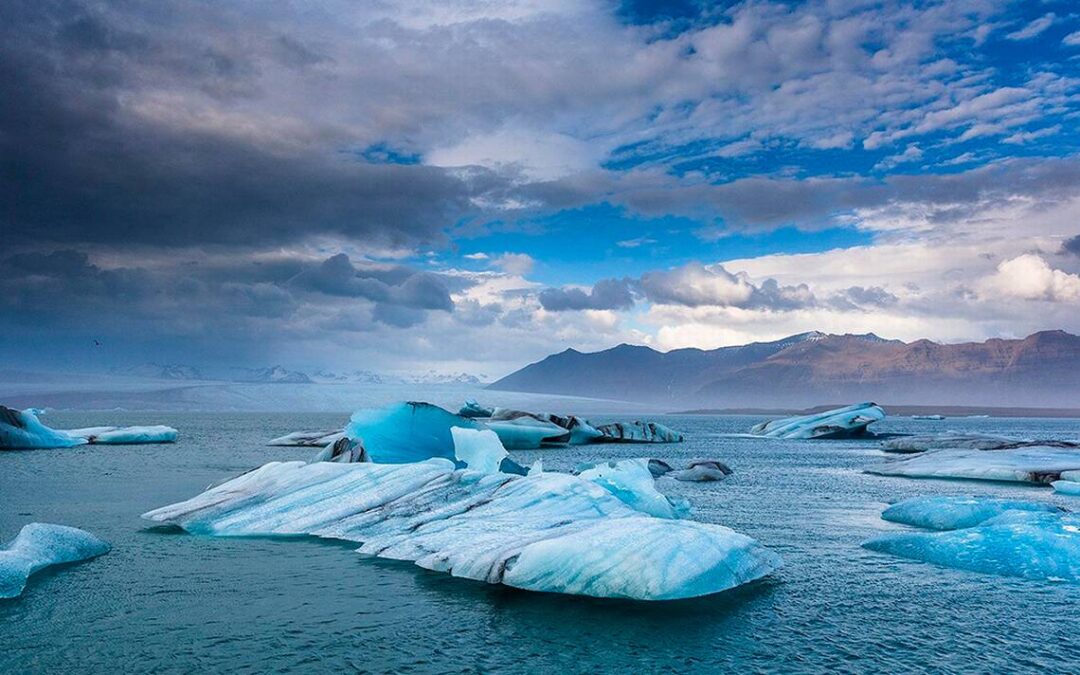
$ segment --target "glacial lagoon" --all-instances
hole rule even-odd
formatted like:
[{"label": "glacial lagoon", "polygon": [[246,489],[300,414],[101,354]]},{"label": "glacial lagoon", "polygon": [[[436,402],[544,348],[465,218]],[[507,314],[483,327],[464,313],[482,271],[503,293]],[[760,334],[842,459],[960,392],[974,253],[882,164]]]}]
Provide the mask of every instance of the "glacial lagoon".
[{"label": "glacial lagoon", "polygon": [[[664,671],[708,672],[718,668],[780,672],[845,671],[1067,671],[1080,655],[1076,585],[978,574],[878,553],[860,547],[868,538],[911,529],[880,518],[889,502],[922,495],[977,495],[1041,501],[1080,511],[1080,500],[1044,487],[954,480],[913,480],[862,473],[884,457],[875,440],[774,440],[737,437],[763,418],[751,416],[648,416],[685,433],[685,443],[659,446],[598,445],[511,452],[525,466],[542,457],[545,469],[568,471],[583,463],[651,455],[682,464],[699,457],[719,458],[735,471],[720,483],[685,483],[663,478],[657,485],[666,495],[691,502],[696,520],[725,525],[756,539],[784,557],[784,567],[762,581],[711,597],[662,604],[556,596],[454,578],[405,563],[366,558],[354,553],[357,545],[308,539],[216,538],[189,535],[139,519],[145,511],[189,498],[214,484],[271,460],[309,459],[311,448],[266,446],[267,440],[300,429],[335,428],[349,413],[48,413],[59,429],[112,424],[167,424],[181,431],[172,445],[96,446],[0,453],[0,539],[11,539],[27,522],[55,522],[85,529],[113,544],[111,552],[96,559],[35,575],[20,599],[0,601],[0,631],[5,637],[0,672],[153,670],[164,672],[214,671],[228,663],[232,672],[340,669],[371,672],[480,672],[498,669],[535,672]],[[1080,421],[1059,419],[953,419],[930,421],[891,417],[873,426],[876,432],[936,433],[944,430],[1044,438],[1076,438]],[[596,424],[627,418],[625,411],[587,412]]]}]

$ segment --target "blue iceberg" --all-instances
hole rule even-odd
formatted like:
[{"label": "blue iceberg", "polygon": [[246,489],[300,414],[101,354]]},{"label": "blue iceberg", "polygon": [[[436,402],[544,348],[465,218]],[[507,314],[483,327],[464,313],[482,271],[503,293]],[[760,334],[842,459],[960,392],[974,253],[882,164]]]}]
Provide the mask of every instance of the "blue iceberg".
[{"label": "blue iceberg", "polygon": [[31,449],[66,448],[89,444],[128,444],[169,443],[177,441],[178,433],[175,428],[164,426],[95,427],[65,430],[53,429],[42,424],[38,418],[43,412],[37,409],[15,410],[0,405],[0,449]]},{"label": "blue iceberg", "polygon": [[[954,568],[983,573],[1043,580],[1080,582],[1080,516],[1030,502],[1020,502],[1018,508],[1010,508],[1000,500],[986,499],[983,505],[967,503],[970,498],[955,498],[956,504],[936,503],[937,507],[952,514],[934,522],[947,525],[950,518],[958,528],[935,532],[908,532],[884,534],[862,543],[866,549]],[[912,523],[917,524],[924,522],[925,509],[931,508],[932,504],[916,504],[911,509]],[[893,515],[904,513],[899,508]],[[902,507],[903,502],[891,508]]]},{"label": "blue iceberg", "polygon": [[780,557],[746,536],[719,525],[653,517],[630,506],[603,487],[583,477],[537,470],[525,476],[457,469],[450,460],[434,459],[409,464],[272,462],[187,500],[143,515],[154,522],[173,523],[193,533],[221,536],[306,534],[362,543],[359,553],[410,562],[455,576],[531,590],[601,597],[664,600],[694,597],[720,592],[763,577],[781,566]]},{"label": "blue iceberg", "polygon": [[0,598],[10,598],[20,596],[30,575],[49,566],[80,561],[99,556],[109,551],[110,547],[107,543],[80,529],[53,524],[31,523],[22,528],[16,538],[0,551]]},{"label": "blue iceberg", "polygon": [[869,468],[865,471],[872,474],[916,478],[943,478],[1048,484],[1058,480],[1064,471],[1080,469],[1080,449],[1074,449],[1051,446],[1025,446],[1007,450],[935,450],[891,460]]},{"label": "blue iceberg", "polygon": [[492,417],[484,418],[476,418],[477,422],[494,431],[507,449],[537,449],[546,445],[564,445],[570,442],[571,434],[568,430],[538,415],[515,410],[496,408]]},{"label": "blue iceberg", "polygon": [[878,405],[869,402],[857,404],[813,414],[786,418],[759,423],[750,429],[751,434],[770,438],[789,439],[812,439],[857,437],[866,434],[868,425],[886,418],[886,412]]},{"label": "blue iceberg", "polygon": [[1058,493],[1070,496],[1080,496],[1080,471],[1063,471],[1058,480],[1051,483],[1054,490]]},{"label": "blue iceberg", "polygon": [[932,530],[955,530],[974,526],[1007,511],[1024,511],[1056,513],[1061,510],[1053,505],[1035,501],[1000,499],[984,497],[928,496],[908,499],[892,505],[881,514],[884,520]]},{"label": "blue iceberg", "polygon": [[1002,450],[1037,446],[1071,448],[1080,448],[1080,442],[1054,439],[1020,439],[991,435],[948,432],[940,434],[901,436],[882,441],[882,449],[887,452],[910,454],[939,449]]}]

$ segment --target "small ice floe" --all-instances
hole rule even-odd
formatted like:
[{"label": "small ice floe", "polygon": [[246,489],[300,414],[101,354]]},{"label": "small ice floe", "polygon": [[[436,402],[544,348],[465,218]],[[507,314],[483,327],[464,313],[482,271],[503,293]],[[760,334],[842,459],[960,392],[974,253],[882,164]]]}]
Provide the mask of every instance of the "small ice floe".
[{"label": "small ice floe", "polygon": [[10,598],[20,596],[30,575],[49,566],[80,561],[102,555],[110,550],[109,544],[80,529],[60,525],[32,523],[23,527],[15,539],[0,551],[0,598]]},{"label": "small ice floe", "polygon": [[751,434],[770,438],[789,439],[829,439],[858,437],[866,434],[868,425],[883,420],[887,414],[879,405],[867,402],[807,415],[786,418],[759,423],[750,429]]},{"label": "small ice floe", "polygon": [[1020,439],[993,435],[947,432],[948,433],[904,436],[887,439],[881,442],[882,449],[887,452],[898,453],[917,453],[937,449],[953,449],[998,450],[1037,446],[1068,448],[1080,448],[1080,442],[1054,439]]},{"label": "small ice floe", "polygon": [[176,429],[166,426],[96,427],[65,430],[53,429],[42,424],[38,418],[43,411],[36,409],[17,410],[0,406],[0,449],[31,449],[64,448],[90,444],[130,444],[171,443],[177,441],[178,433]]},{"label": "small ice floe", "polygon": [[1066,448],[1054,446],[1023,446],[1015,448],[989,451],[945,449],[928,451],[907,457],[893,459],[866,469],[867,473],[888,476],[899,476],[913,478],[944,478],[1048,484],[1059,480],[1063,472],[1080,469],[1080,448]]},{"label": "small ice floe", "polygon": [[926,414],[922,415],[910,415],[911,419],[916,420],[941,421],[945,419],[945,416],[940,414]]},{"label": "small ice floe", "polygon": [[1051,483],[1054,490],[1058,493],[1070,496],[1080,496],[1080,471],[1063,471],[1058,480]]},{"label": "small ice floe", "polygon": [[888,508],[883,514],[885,519],[937,531],[921,532],[897,532],[880,535],[861,544],[866,549],[954,568],[984,573],[1044,580],[1080,582],[1080,517],[1044,503],[981,497],[920,497],[901,502]]},{"label": "small ice floe", "polygon": [[697,459],[691,461],[686,469],[673,470],[665,474],[667,477],[686,482],[712,482],[722,480],[734,472],[725,464],[715,460]]},{"label": "small ice floe", "polygon": [[225,536],[306,534],[362,543],[359,553],[411,562],[455,576],[536,591],[643,600],[668,600],[709,595],[751,582],[775,571],[782,564],[779,556],[752,539],[722,526],[680,519],[657,499],[647,463],[617,463],[580,476],[544,471],[538,466],[524,476],[489,471],[498,453],[490,437],[450,432],[465,440],[462,454],[485,470],[459,469],[445,457],[401,464],[272,462],[185,501],[144,514],[151,521],[176,524],[192,533]]},{"label": "small ice floe", "polygon": [[336,442],[345,436],[344,432],[340,430],[332,431],[303,431],[293,432],[271,440],[266,443],[270,446],[320,447],[326,447]]}]

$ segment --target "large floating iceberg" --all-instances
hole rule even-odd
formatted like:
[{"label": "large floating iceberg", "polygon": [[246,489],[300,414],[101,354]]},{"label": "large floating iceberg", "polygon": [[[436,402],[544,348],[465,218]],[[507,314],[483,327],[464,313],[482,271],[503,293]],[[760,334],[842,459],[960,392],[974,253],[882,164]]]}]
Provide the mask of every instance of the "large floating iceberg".
[{"label": "large floating iceberg", "polygon": [[864,435],[869,424],[882,420],[886,415],[885,411],[879,406],[873,403],[861,403],[808,415],[792,417],[760,423],[751,428],[749,433],[770,438],[793,439],[846,438]]},{"label": "large floating iceberg", "polygon": [[[363,543],[359,552],[386,558],[413,561],[419,566],[457,576],[530,590],[605,597],[662,600],[695,597],[719,592],[763,577],[780,567],[780,557],[750,538],[722,526],[649,516],[587,477],[537,471],[525,476],[462,470],[444,458],[405,464],[272,462],[187,500],[143,515],[154,522],[174,523],[193,533],[223,536],[307,534]],[[609,476],[618,490],[627,489],[625,481]]]},{"label": "large floating iceberg", "polygon": [[[1011,502],[986,498],[937,498],[915,498],[889,508],[890,520],[910,523],[917,526],[936,526],[947,531],[893,533],[881,535],[863,543],[867,549],[945,566],[978,572],[1035,579],[1080,582],[1080,517],[1037,502]],[[939,516],[929,515],[937,509]]]},{"label": "large floating iceberg", "polygon": [[889,476],[900,476],[914,478],[946,478],[1047,484],[1060,479],[1062,472],[1080,469],[1080,449],[1040,446],[1026,446],[1013,449],[992,451],[978,450],[935,450],[885,462],[867,469],[868,473]]},{"label": "large floating iceberg", "polygon": [[128,444],[169,443],[177,441],[178,433],[175,428],[164,426],[95,427],[65,430],[53,429],[42,424],[38,418],[42,411],[36,409],[16,410],[0,405],[0,449],[28,449],[65,448],[88,444]]},{"label": "large floating iceberg", "polygon": [[1080,442],[1051,439],[1020,439],[990,435],[949,432],[940,434],[902,436],[882,441],[882,449],[887,452],[900,453],[915,453],[938,449],[1001,450],[1037,446],[1072,448],[1080,448]]},{"label": "large floating iceberg", "polygon": [[0,551],[0,598],[10,598],[20,596],[30,575],[48,566],[85,560],[107,553],[110,548],[107,543],[80,529],[65,526],[39,523],[32,523],[23,527],[15,539]]}]

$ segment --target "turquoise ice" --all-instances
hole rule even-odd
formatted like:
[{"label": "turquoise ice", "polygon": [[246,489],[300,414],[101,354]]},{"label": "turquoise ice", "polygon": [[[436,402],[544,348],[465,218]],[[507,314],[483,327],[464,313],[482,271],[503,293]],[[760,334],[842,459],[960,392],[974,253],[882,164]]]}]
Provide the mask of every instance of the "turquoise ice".
[{"label": "turquoise ice", "polygon": [[779,556],[748,537],[720,525],[656,518],[636,509],[586,477],[536,471],[524,476],[456,469],[449,460],[435,459],[409,464],[273,462],[182,502],[144,514],[151,521],[176,524],[193,533],[222,536],[307,534],[361,543],[360,553],[413,562],[419,566],[460,577],[532,590],[602,597],[665,600],[708,595],[751,582],[775,571],[782,564]]},{"label": "turquoise ice", "polygon": [[936,527],[944,531],[891,533],[878,536],[863,543],[866,549],[954,568],[984,573],[1041,580],[1080,582],[1080,517],[1043,503],[966,497],[944,498],[909,499],[886,510],[888,519],[926,527]]},{"label": "turquoise ice", "polygon": [[43,412],[37,409],[15,410],[0,405],[0,449],[22,449],[65,448],[88,444],[135,444],[176,442],[178,435],[177,430],[168,426],[95,427],[65,430],[52,429],[41,423],[38,416]]},{"label": "turquoise ice", "polygon": [[30,575],[49,566],[80,561],[99,556],[109,551],[109,544],[80,529],[60,525],[32,523],[22,528],[16,538],[0,551],[0,598],[10,598],[20,596]]},{"label": "turquoise ice", "polygon": [[749,433],[770,438],[791,439],[839,438],[860,436],[866,433],[868,425],[883,420],[887,413],[878,405],[867,402],[807,415],[786,418],[760,423],[751,428]]},{"label": "turquoise ice", "polygon": [[603,462],[583,470],[577,475],[599,485],[636,510],[660,518],[672,519],[689,517],[690,505],[682,500],[672,500],[658,491],[655,486],[655,478],[649,468],[649,459],[632,459],[615,462]]}]

